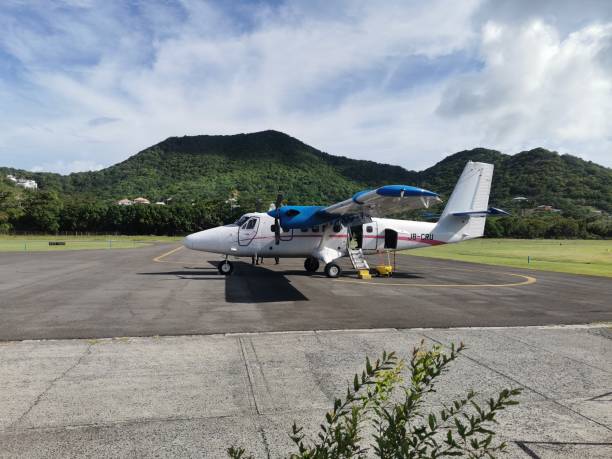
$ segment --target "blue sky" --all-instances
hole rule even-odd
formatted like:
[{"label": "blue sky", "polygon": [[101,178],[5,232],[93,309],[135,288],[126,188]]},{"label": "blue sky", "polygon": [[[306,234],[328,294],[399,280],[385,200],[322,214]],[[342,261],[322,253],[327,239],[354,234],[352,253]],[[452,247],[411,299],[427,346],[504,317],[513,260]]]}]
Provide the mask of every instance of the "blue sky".
[{"label": "blue sky", "polygon": [[453,152],[482,145],[509,153],[540,146],[612,166],[612,6],[609,2],[440,0],[426,2],[392,1],[183,1],[3,0],[0,11],[0,165],[63,172],[98,169],[120,161],[169,136],[236,133],[272,129],[283,131],[327,152],[397,164],[412,169],[423,169]]}]

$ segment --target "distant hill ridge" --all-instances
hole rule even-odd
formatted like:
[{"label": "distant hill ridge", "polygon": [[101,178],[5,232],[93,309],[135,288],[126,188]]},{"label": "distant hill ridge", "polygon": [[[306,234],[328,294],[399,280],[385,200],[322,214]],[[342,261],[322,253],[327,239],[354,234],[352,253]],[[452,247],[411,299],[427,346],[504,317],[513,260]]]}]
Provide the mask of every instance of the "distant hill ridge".
[{"label": "distant hill ridge", "polygon": [[264,202],[272,200],[278,189],[282,189],[290,203],[322,204],[344,199],[360,189],[392,183],[401,183],[421,186],[448,196],[467,160],[493,163],[496,167],[491,202],[500,205],[509,204],[514,196],[524,196],[539,204],[549,204],[559,208],[591,207],[612,212],[612,169],[569,155],[562,155],[540,148],[509,155],[493,150],[477,148],[456,153],[420,172],[407,170],[402,167],[333,155],[325,153],[281,132],[269,130],[255,133],[219,136],[211,135],[172,137],[142,151],[122,162],[98,171],[73,173],[65,176],[51,173],[36,173],[0,167],[2,174],[14,174],[37,181],[41,189],[54,189],[68,195],[110,200],[141,195],[156,200],[172,197],[176,201],[207,199],[225,199],[236,190],[240,200],[250,202],[259,197]]}]

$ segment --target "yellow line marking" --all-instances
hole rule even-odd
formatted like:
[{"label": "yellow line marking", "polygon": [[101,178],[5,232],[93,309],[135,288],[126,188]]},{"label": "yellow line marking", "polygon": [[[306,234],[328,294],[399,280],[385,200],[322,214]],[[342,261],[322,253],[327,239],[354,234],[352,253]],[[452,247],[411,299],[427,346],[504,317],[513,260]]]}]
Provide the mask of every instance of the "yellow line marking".
[{"label": "yellow line marking", "polygon": [[450,287],[455,288],[464,288],[487,287],[491,288],[500,287],[512,287],[533,284],[538,281],[535,277],[519,274],[503,272],[496,274],[503,274],[526,279],[520,282],[499,284],[427,284],[405,283],[372,282],[356,280],[337,279],[336,282],[340,282],[353,283],[365,285],[394,286],[419,287],[441,287],[446,288]]},{"label": "yellow line marking", "polygon": [[160,255],[154,258],[153,259],[154,262],[163,263],[175,263],[177,262],[173,262],[163,261],[162,259],[184,248],[183,246],[180,246]]}]

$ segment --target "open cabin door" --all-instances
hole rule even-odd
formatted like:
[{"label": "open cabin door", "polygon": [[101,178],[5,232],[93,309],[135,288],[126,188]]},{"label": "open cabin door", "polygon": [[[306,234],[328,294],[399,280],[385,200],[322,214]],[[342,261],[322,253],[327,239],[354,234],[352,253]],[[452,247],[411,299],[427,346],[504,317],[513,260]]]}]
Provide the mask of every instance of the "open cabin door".
[{"label": "open cabin door", "polygon": [[363,237],[362,250],[376,250],[378,243],[378,224],[375,222],[371,222],[363,225]]},{"label": "open cabin door", "polygon": [[398,239],[398,234],[396,230],[386,228],[384,232],[384,248],[387,249],[397,249]]}]

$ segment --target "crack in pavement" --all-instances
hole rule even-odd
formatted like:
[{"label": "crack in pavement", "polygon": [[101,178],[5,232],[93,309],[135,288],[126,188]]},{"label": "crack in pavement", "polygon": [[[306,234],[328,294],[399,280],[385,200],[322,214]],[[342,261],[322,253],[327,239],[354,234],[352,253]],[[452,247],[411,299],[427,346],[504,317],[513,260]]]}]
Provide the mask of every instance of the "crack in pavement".
[{"label": "crack in pavement", "polygon": [[70,366],[65,370],[58,376],[50,381],[46,388],[37,396],[33,402],[22,415],[8,426],[7,430],[13,429],[17,425],[40,403],[45,395],[53,388],[55,384],[66,376],[70,372],[80,365],[85,357],[91,354],[91,351],[93,344],[89,343],[86,348],[84,352],[80,355],[76,362]]},{"label": "crack in pavement", "polygon": [[[543,393],[512,377],[469,356],[464,352],[461,356],[501,376],[506,378],[527,389],[537,394],[546,400],[563,408],[573,413],[578,416],[583,418],[600,426],[609,431],[612,431],[612,428],[590,417],[583,414],[553,398],[549,397]],[[439,344],[444,347],[448,348],[449,347],[442,342],[425,334],[421,334],[428,339]]]}]

